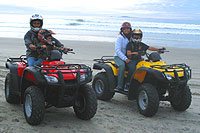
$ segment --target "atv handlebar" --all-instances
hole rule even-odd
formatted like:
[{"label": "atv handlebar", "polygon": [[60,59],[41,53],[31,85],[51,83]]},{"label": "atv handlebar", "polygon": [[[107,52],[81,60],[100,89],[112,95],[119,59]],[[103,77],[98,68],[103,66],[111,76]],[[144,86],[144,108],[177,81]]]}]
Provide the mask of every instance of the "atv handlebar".
[{"label": "atv handlebar", "polygon": [[70,48],[63,48],[65,49],[61,50],[64,54],[71,53],[71,54],[75,54],[75,52],[71,52],[74,50]]},{"label": "atv handlebar", "polygon": [[[144,56],[145,54],[148,58],[149,52],[148,54],[146,49],[146,51],[144,50],[140,51],[138,51],[138,55]],[[163,47],[163,48],[158,49],[157,53],[158,52],[160,54],[162,54],[166,52],[170,52],[167,50],[165,50],[167,49]]]},{"label": "atv handlebar", "polygon": [[168,51],[167,51],[165,47],[158,49],[157,53],[158,52],[160,54],[167,52],[170,52]]},{"label": "atv handlebar", "polygon": [[170,52],[166,50],[166,47],[165,49],[164,47],[159,49],[155,52],[148,53],[147,51],[138,51],[138,55],[143,56],[145,55],[146,56],[148,60],[155,61],[157,61],[161,59],[160,54],[162,54],[166,52]]}]

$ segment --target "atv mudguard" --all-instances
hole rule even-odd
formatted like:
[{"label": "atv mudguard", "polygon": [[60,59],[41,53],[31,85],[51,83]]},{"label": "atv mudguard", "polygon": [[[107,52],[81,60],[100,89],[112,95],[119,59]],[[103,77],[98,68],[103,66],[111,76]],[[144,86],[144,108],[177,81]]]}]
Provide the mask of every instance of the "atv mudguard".
[{"label": "atv mudguard", "polygon": [[5,62],[7,63],[5,64],[7,69],[9,69],[10,73],[10,78],[11,82],[10,80],[11,84],[10,83],[12,90],[12,92],[13,94],[20,95],[20,86],[21,78],[18,72],[18,65],[17,64],[13,64],[9,62]]},{"label": "atv mudguard", "polygon": [[165,82],[167,83],[168,82],[164,76],[163,77],[163,73],[157,70],[152,69],[150,68],[142,67],[138,69],[137,69],[134,73],[131,78],[129,91],[128,98],[129,100],[133,100],[136,99],[138,91],[138,87],[143,83],[149,83],[155,86],[159,86],[158,85],[161,81],[162,83]]},{"label": "atv mudguard", "polygon": [[104,69],[106,72],[106,74],[108,78],[109,87],[111,92],[114,92],[114,88],[116,87],[116,81],[114,75],[114,74],[111,67],[108,65],[104,63],[95,63],[94,62],[93,69],[100,70]]},{"label": "atv mudguard", "polygon": [[[43,86],[46,84],[47,84],[47,82],[43,75],[41,73],[38,69],[39,68],[33,67],[26,67],[24,70],[23,75],[21,81],[21,87],[20,85],[21,92],[21,96],[23,96],[24,92],[27,87],[32,85]],[[42,86],[41,88],[43,88]]]}]

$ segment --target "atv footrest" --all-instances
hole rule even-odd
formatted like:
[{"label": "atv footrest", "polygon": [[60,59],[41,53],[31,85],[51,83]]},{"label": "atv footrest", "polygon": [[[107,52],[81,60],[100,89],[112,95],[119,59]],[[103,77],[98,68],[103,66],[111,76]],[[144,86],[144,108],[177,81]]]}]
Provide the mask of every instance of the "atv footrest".
[{"label": "atv footrest", "polygon": [[128,95],[128,91],[120,90],[115,90],[115,92],[120,93],[126,95]]}]

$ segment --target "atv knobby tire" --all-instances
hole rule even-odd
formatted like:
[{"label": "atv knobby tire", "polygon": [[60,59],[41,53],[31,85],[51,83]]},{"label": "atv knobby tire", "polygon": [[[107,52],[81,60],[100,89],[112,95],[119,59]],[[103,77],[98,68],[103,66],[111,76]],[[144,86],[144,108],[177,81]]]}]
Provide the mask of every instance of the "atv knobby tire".
[{"label": "atv knobby tire", "polygon": [[5,97],[7,102],[11,104],[19,104],[20,102],[20,97],[17,95],[13,93],[13,89],[12,86],[13,86],[12,82],[12,78],[10,73],[9,72],[6,76],[5,83]]},{"label": "atv knobby tire", "polygon": [[138,89],[137,105],[140,113],[145,116],[148,117],[154,116],[157,113],[159,105],[159,97],[156,89],[153,85],[146,83],[142,84]]},{"label": "atv knobby tire", "polygon": [[88,120],[92,118],[96,114],[97,108],[97,100],[94,90],[90,87],[92,86],[86,85],[82,86],[79,89],[77,97],[75,100],[73,107],[75,113],[77,117],[83,120]]},{"label": "atv knobby tire", "polygon": [[189,107],[191,104],[192,97],[191,92],[189,86],[185,85],[187,86],[183,87],[181,93],[179,95],[178,94],[176,98],[174,98],[170,101],[171,105],[175,110],[180,111],[184,111],[189,108]]},{"label": "atv knobby tire", "polygon": [[109,88],[109,84],[108,79],[105,72],[101,72],[96,75],[95,76],[93,81],[92,86],[95,92],[98,99],[102,100],[107,101],[113,98],[114,94],[114,92],[111,92]]},{"label": "atv knobby tire", "polygon": [[24,96],[24,105],[23,103],[24,114],[27,122],[31,125],[37,125],[41,123],[44,117],[45,111],[45,103],[44,96],[42,92],[38,87],[34,86],[32,86],[28,87],[25,91]]}]

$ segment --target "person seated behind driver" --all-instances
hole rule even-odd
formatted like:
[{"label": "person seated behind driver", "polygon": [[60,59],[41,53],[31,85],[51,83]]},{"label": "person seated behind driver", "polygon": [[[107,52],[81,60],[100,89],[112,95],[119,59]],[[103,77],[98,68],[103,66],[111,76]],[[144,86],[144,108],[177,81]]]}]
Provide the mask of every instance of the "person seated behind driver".
[{"label": "person seated behind driver", "polygon": [[[41,52],[38,53],[37,47],[38,46],[36,45],[40,43],[38,39],[38,32],[41,28],[42,30],[43,22],[43,18],[42,16],[38,14],[35,14],[31,16],[30,21],[30,27],[31,29],[25,34],[24,38],[26,49],[27,47],[26,54],[28,66],[41,65],[41,64],[43,60],[43,58],[41,56]],[[57,44],[61,46],[64,46],[56,39],[54,39]],[[45,48],[46,48],[46,45],[43,45],[40,47]]]},{"label": "person seated behind driver", "polygon": [[39,29],[38,35],[38,39],[40,42],[39,46],[40,45],[41,46],[45,45],[46,46],[46,50],[43,53],[43,59],[47,59],[48,58],[50,60],[58,60],[62,58],[62,52],[65,52],[63,53],[70,51],[68,50],[72,50],[68,48],[65,48],[63,44],[59,43],[52,35],[52,34],[56,34],[50,30],[45,29],[41,29],[40,31]]},{"label": "person seated behind driver", "polygon": [[118,76],[117,85],[115,89],[117,91],[123,91],[124,89],[124,77],[125,65],[131,61],[126,57],[126,47],[130,39],[131,35],[132,28],[131,23],[127,22],[123,22],[121,26],[120,31],[115,43],[115,49],[114,60],[116,64],[118,67]]},{"label": "person seated behind driver", "polygon": [[130,41],[127,45],[126,50],[126,54],[128,58],[128,59],[132,60],[127,64],[128,68],[128,72],[129,70],[128,74],[127,81],[130,81],[131,79],[132,74],[135,72],[136,67],[137,63],[143,58],[141,56],[147,51],[145,50],[155,51],[159,51],[160,49],[153,47],[149,46],[146,44],[142,42],[142,40],[143,34],[141,29],[135,29],[132,31],[132,35]]}]

